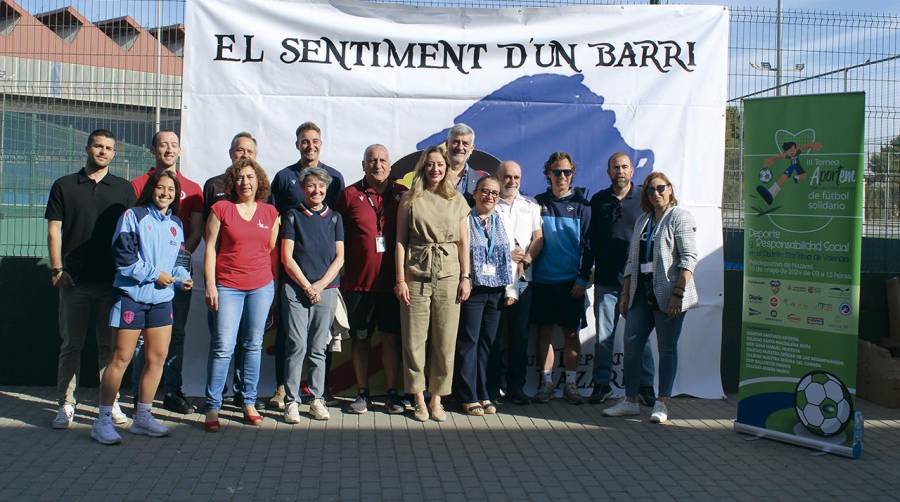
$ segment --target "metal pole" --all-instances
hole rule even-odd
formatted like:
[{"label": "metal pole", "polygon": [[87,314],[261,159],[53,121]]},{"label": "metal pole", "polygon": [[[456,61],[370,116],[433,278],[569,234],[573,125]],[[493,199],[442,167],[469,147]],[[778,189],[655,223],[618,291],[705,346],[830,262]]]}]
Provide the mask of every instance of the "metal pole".
[{"label": "metal pole", "polygon": [[156,85],[155,108],[155,132],[159,132],[161,124],[161,112],[160,108],[161,90],[161,79],[160,75],[161,69],[161,48],[162,44],[161,35],[161,27],[162,23],[161,16],[161,0],[156,0],[157,13],[156,18],[157,22],[156,35],[157,40],[156,57]]},{"label": "metal pole", "polygon": [[844,86],[844,90],[845,94],[848,90],[848,77],[849,69],[845,69],[844,72],[844,76],[843,80]]},{"label": "metal pole", "polygon": [[782,0],[778,0],[777,5],[777,22],[776,45],[776,95],[781,97],[782,93],[782,29]]}]

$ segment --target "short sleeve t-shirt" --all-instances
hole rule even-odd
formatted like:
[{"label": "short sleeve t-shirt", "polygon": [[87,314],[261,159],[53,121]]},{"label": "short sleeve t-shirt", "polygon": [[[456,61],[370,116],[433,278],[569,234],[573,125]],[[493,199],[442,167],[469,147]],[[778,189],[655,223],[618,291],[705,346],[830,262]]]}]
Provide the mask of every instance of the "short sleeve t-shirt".
[{"label": "short sleeve t-shirt", "polygon": [[[201,213],[203,210],[203,192],[200,186],[195,182],[186,177],[179,171],[176,172],[181,189],[180,201],[177,215],[182,222],[185,238],[191,235],[191,213]],[[139,198],[141,193],[155,170],[151,169],[144,174],[132,180],[131,183],[135,191],[135,195]]]},{"label": "short sleeve t-shirt", "polygon": [[78,173],[71,174],[57,179],[51,187],[44,219],[62,222],[62,250],[63,266],[76,283],[99,284],[112,283],[115,271],[111,244],[118,220],[124,211],[135,204],[134,191],[127,180],[109,173],[96,183],[88,177],[82,168]]},{"label": "short sleeve t-shirt", "polygon": [[277,220],[279,214],[273,205],[257,201],[256,211],[249,221],[240,216],[235,203],[224,199],[213,205],[212,210],[221,223],[218,239],[218,249],[216,257],[216,284],[245,291],[261,288],[273,280],[270,244],[273,226]]},{"label": "short sleeve t-shirt", "polygon": [[[394,182],[389,182],[381,195],[363,179],[347,187],[338,198],[335,210],[342,215],[346,237],[344,274],[341,278],[341,289],[345,291],[391,292],[394,284],[395,272],[396,223],[399,203],[406,188]],[[380,234],[384,241],[384,251],[379,252],[377,241]]]},{"label": "short sleeve t-shirt", "polygon": [[[314,282],[321,279],[324,275],[336,256],[335,242],[344,241],[344,229],[341,215],[325,205],[318,213],[309,209],[301,202],[299,208],[288,211],[282,229],[282,239],[294,241],[293,256],[304,275],[309,281]],[[336,277],[327,287],[333,288],[338,286],[340,279]]]}]

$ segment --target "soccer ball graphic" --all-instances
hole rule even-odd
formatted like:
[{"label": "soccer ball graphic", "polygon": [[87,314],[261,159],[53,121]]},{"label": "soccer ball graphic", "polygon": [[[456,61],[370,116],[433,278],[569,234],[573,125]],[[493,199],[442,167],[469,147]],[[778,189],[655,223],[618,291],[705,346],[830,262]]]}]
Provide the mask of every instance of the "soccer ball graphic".
[{"label": "soccer ball graphic", "polygon": [[759,179],[760,183],[766,184],[767,183],[771,180],[773,176],[771,170],[768,168],[763,168],[759,173]]},{"label": "soccer ball graphic", "polygon": [[844,384],[833,374],[823,371],[812,371],[800,379],[795,391],[795,410],[798,418],[808,431],[820,436],[829,437],[839,434],[845,429],[853,413],[850,393]]}]

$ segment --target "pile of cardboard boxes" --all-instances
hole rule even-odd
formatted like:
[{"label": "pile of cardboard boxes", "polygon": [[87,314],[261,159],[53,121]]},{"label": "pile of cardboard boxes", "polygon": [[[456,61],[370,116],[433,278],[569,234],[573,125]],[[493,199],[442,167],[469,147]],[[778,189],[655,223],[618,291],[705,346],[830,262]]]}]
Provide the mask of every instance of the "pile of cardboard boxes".
[{"label": "pile of cardboard boxes", "polygon": [[895,277],[887,281],[886,286],[890,330],[888,337],[880,339],[877,345],[860,339],[857,384],[857,396],[882,406],[895,408],[900,407],[900,277]]}]

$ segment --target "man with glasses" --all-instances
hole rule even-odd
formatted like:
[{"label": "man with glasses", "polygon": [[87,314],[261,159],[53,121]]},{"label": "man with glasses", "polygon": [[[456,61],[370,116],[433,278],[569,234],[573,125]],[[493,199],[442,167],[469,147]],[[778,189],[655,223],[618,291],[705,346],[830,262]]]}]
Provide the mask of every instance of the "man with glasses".
[{"label": "man with glasses", "polygon": [[545,163],[544,172],[550,182],[549,189],[535,198],[541,209],[543,238],[541,254],[535,262],[533,273],[533,299],[532,320],[539,328],[537,364],[541,365],[541,383],[535,400],[540,403],[549,402],[556,388],[552,380],[554,357],[552,338],[556,325],[562,329],[564,340],[562,355],[565,368],[564,398],[572,404],[584,403],[577,389],[577,367],[580,349],[579,331],[585,315],[584,297],[590,266],[582,263],[589,258],[588,233],[591,217],[591,208],[581,188],[572,188],[577,165],[567,152],[553,152]]},{"label": "man with glasses", "polygon": [[522,174],[520,165],[514,161],[508,160],[500,163],[496,172],[501,188],[500,198],[497,202],[496,211],[500,214],[510,242],[512,258],[516,266],[513,285],[509,289],[503,310],[501,326],[506,328],[506,351],[501,336],[491,352],[488,374],[488,390],[493,400],[498,397],[502,378],[505,372],[507,399],[518,405],[530,404],[531,399],[523,390],[526,379],[526,369],[532,290],[529,286],[532,279],[531,265],[541,252],[543,235],[540,206],[532,199],[519,193]]},{"label": "man with glasses", "polygon": [[[610,383],[613,358],[614,335],[619,317],[616,307],[622,285],[623,272],[635,223],[641,215],[639,188],[632,183],[633,169],[629,156],[621,151],[609,156],[607,173],[611,181],[610,187],[595,194],[591,199],[591,223],[589,231],[590,257],[583,263],[594,268],[594,311],[597,336],[594,355],[593,390],[590,400],[591,405],[602,403],[613,395]],[[640,400],[647,406],[653,406],[655,399],[653,385],[655,368],[650,347],[646,345],[642,357]]]}]

